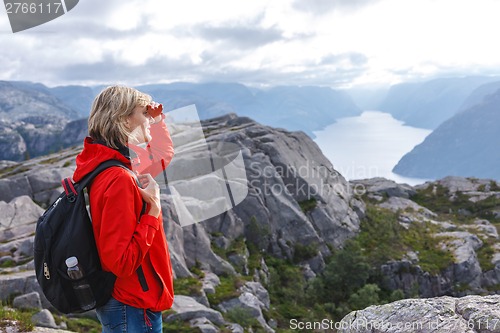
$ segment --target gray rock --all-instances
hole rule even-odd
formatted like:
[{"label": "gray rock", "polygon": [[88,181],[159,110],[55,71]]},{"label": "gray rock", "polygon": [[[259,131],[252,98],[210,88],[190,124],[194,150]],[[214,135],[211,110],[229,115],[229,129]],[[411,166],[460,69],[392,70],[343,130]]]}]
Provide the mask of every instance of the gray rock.
[{"label": "gray rock", "polygon": [[13,301],[13,306],[14,308],[23,309],[37,309],[41,310],[42,306],[40,296],[38,292],[32,292],[27,294],[16,297]]},{"label": "gray rock", "polygon": [[29,196],[24,195],[13,199],[8,203],[0,201],[0,210],[2,214],[0,217],[0,242],[16,239],[23,236],[33,234],[36,222],[43,212],[44,210],[36,204],[33,201]]},{"label": "gray rock", "polygon": [[201,318],[197,318],[190,320],[189,324],[190,323],[191,327],[198,327],[201,332],[202,333],[217,333],[221,331],[211,322],[207,318],[203,317]]},{"label": "gray rock", "polygon": [[31,332],[34,333],[74,333],[76,332],[68,331],[64,328],[60,329],[56,329],[39,327],[35,327],[35,329]]},{"label": "gray rock", "polygon": [[206,294],[203,290],[201,290],[200,295],[194,295],[196,296],[191,295],[191,297],[199,303],[207,307],[210,307],[210,304],[208,298]]},{"label": "gray rock", "polygon": [[305,264],[301,266],[303,275],[306,280],[310,280],[316,277],[317,275],[311,268],[309,264]]},{"label": "gray rock", "polygon": [[385,195],[389,197],[399,197],[409,199],[412,195],[416,194],[416,190],[412,187],[406,184],[399,184],[391,180],[379,177],[374,178],[359,180],[353,180],[349,182],[357,189],[358,192],[363,190],[370,194],[375,194],[383,196]]},{"label": "gray rock", "polygon": [[240,325],[235,323],[231,323],[225,326],[233,333],[244,333],[244,328]]},{"label": "gray rock", "polygon": [[29,236],[31,237],[23,238],[19,239],[5,243],[0,245],[0,253],[5,253],[10,252],[14,256],[16,261],[27,258],[33,257],[34,251],[33,245],[34,243],[34,236]]},{"label": "gray rock", "polygon": [[405,198],[397,197],[391,197],[387,200],[382,203],[378,204],[379,207],[385,208],[390,210],[394,212],[403,211],[408,214],[411,213],[419,217],[430,218],[434,218],[438,215],[428,209],[415,203],[415,202]]},{"label": "gray rock", "polygon": [[210,239],[206,231],[201,224],[194,224],[183,227],[183,231],[185,258],[188,267],[195,266],[197,262],[201,264],[202,269],[209,270],[217,274],[229,274],[234,275],[236,272],[233,266],[213,252],[211,245]]},{"label": "gray rock", "polygon": [[497,322],[500,322],[500,311],[498,307],[500,296],[469,296],[461,298],[444,297],[428,299],[407,299],[384,305],[372,306],[362,310],[352,312],[343,318],[338,324],[339,332],[346,333],[366,333],[371,332],[386,333],[411,333],[415,332],[426,333],[450,333],[500,332]]},{"label": "gray rock", "polygon": [[258,282],[247,282],[240,288],[242,292],[248,292],[252,294],[257,297],[259,301],[263,304],[265,309],[268,310],[270,309],[270,299],[268,291],[264,288],[262,284]]},{"label": "gray rock", "polygon": [[0,200],[9,201],[17,197],[24,196],[29,196],[34,200],[48,206],[54,198],[54,193],[58,194],[62,191],[61,180],[72,176],[74,171],[74,167],[55,167],[49,164],[46,165],[36,164],[32,164],[25,167],[29,170],[6,179],[0,179]]},{"label": "gray rock", "polygon": [[473,225],[464,225],[463,228],[470,230],[486,238],[500,239],[499,238],[497,228],[493,225],[487,220],[483,219],[476,219]]},{"label": "gray rock", "polygon": [[224,320],[220,312],[207,307],[201,304],[196,301],[191,297],[179,295],[174,296],[174,302],[171,309],[177,313],[169,315],[165,320],[167,322],[178,320],[185,321],[191,320],[197,318],[206,318],[217,325],[224,325]]},{"label": "gray rock", "polygon": [[244,275],[248,275],[249,274],[248,267],[248,258],[249,254],[247,249],[246,253],[242,254],[238,253],[231,253],[227,256],[230,263],[240,272]]},{"label": "gray rock", "polygon": [[241,309],[246,312],[250,316],[256,318],[256,319],[264,329],[267,332],[274,332],[274,330],[268,325],[263,316],[262,310],[265,306],[256,296],[249,292],[243,292],[238,298],[234,298],[227,301],[225,301],[218,305],[222,312],[226,312],[234,310]]},{"label": "gray rock", "polygon": [[32,269],[28,271],[22,271],[9,274],[0,274],[0,301],[4,301],[8,299],[11,295],[22,295],[30,293],[35,291],[39,293],[41,300],[43,308],[51,308],[50,304],[45,297],[36,279],[35,273]]},{"label": "gray rock", "polygon": [[422,297],[432,297],[441,296],[448,293],[451,293],[453,286],[453,276],[450,274],[436,275],[432,275],[422,270],[421,267],[408,260],[402,260],[400,261],[391,261],[381,266],[381,271],[384,278],[384,287],[390,290],[399,290],[403,291],[406,297],[414,297],[416,293]]},{"label": "gray rock", "polygon": [[204,275],[204,277],[202,281],[202,289],[205,293],[210,294],[214,294],[215,292],[215,288],[220,284],[220,280],[218,276],[215,274],[209,271],[203,271]]},{"label": "gray rock", "polygon": [[452,251],[455,259],[453,266],[453,270],[454,282],[469,286],[473,288],[479,288],[481,283],[481,277],[482,271],[475,251],[482,247],[483,243],[477,236],[469,233],[456,231],[457,232],[444,232],[434,235],[437,237],[442,237],[446,240],[442,241],[444,247]]},{"label": "gray rock", "polygon": [[56,325],[55,320],[52,314],[49,310],[45,309],[37,313],[32,316],[32,322],[37,326],[46,327],[56,329],[60,328]]}]

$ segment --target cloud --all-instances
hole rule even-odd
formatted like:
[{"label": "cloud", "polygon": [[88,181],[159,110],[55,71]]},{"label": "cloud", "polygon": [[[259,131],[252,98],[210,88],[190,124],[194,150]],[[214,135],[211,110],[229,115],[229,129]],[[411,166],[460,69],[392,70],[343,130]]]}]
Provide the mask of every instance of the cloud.
[{"label": "cloud", "polygon": [[363,54],[354,52],[338,54],[330,54],[325,56],[321,58],[320,65],[339,65],[346,62],[349,64],[356,66],[360,66],[364,65],[368,62],[368,58]]},{"label": "cloud", "polygon": [[251,49],[260,47],[283,39],[283,31],[282,31],[274,26],[269,28],[265,28],[239,25],[241,26],[218,26],[200,25],[194,28],[195,34],[209,41],[221,41],[228,44],[230,46],[234,46],[241,49]]},{"label": "cloud", "polygon": [[316,85],[327,86],[344,85],[362,74],[366,69],[362,66],[350,66],[346,68],[339,66],[326,66],[322,63],[291,66],[285,65],[281,67],[272,66],[268,67],[263,66],[251,68],[242,66],[232,63],[230,55],[226,57],[215,51],[206,51],[201,56],[201,61],[194,61],[188,57],[176,59],[158,55],[147,60],[144,64],[136,65],[127,64],[109,54],[96,63],[76,64],[57,69],[53,74],[63,81],[68,82],[79,82],[83,84],[111,83],[122,83],[134,85],[163,82],[183,81],[196,82],[237,82],[249,85],[259,84],[272,86],[279,85]]},{"label": "cloud", "polygon": [[336,10],[356,10],[362,7],[374,4],[381,0],[294,0],[292,4],[293,8],[299,11],[305,12],[316,15],[323,15]]}]

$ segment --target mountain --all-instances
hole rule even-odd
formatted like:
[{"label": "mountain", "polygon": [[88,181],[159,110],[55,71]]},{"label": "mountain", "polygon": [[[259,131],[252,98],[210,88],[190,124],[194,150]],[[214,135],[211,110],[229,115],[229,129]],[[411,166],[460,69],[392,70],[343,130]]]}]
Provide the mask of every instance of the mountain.
[{"label": "mountain", "polygon": [[482,102],[485,97],[494,93],[500,89],[500,81],[496,81],[490,83],[484,84],[475,89],[466,99],[460,107],[460,111],[463,111],[472,107]]},{"label": "mountain", "polygon": [[9,121],[24,121],[36,125],[41,125],[49,123],[54,124],[60,124],[66,121],[73,120],[78,118],[77,112],[66,105],[49,91],[44,85],[27,82],[20,82],[0,81],[0,120]]},{"label": "mountain", "polygon": [[169,110],[195,103],[202,120],[233,112],[239,115],[249,117],[266,125],[284,128],[290,130],[302,130],[312,137],[312,131],[321,129],[334,122],[337,118],[359,115],[361,111],[353,102],[351,98],[347,93],[328,88],[307,86],[303,87],[289,86],[283,86],[266,89],[259,89],[247,87],[241,84],[233,83],[206,83],[202,84],[186,83],[175,83],[140,86],[138,89],[150,94],[159,101],[164,103]]},{"label": "mountain", "polygon": [[[177,82],[168,84],[152,84],[135,87],[150,95],[157,101],[164,104],[165,110],[172,110],[191,104],[195,104],[201,119],[207,119],[224,115],[233,112],[239,115],[249,117],[266,125],[285,128],[289,130],[301,130],[312,136],[312,132],[323,128],[327,125],[335,122],[339,118],[359,115],[361,111],[346,92],[324,87],[311,87],[283,86],[266,89],[251,88],[239,83],[198,83]],[[52,93],[74,109],[79,111],[80,116],[88,116],[93,99],[102,87],[61,86],[51,89]]]},{"label": "mountain", "polygon": [[448,175],[463,176],[470,176],[484,178],[500,179],[500,149],[500,133],[498,125],[500,121],[500,89],[493,94],[487,96],[481,103],[459,113],[441,125],[434,131],[420,144],[402,158],[394,168],[393,171],[404,176],[422,178],[440,178]]},{"label": "mountain", "polygon": [[[233,113],[249,117],[265,124],[290,130],[301,130],[312,136],[312,131],[320,129],[341,117],[357,115],[360,111],[346,93],[322,87],[278,87],[267,89],[257,89],[234,83],[207,83],[201,84],[178,82],[170,84],[156,84],[136,87],[165,105],[166,110],[171,110],[189,105],[195,104],[201,119],[207,119]],[[78,121],[78,125],[68,123],[88,117],[93,99],[105,86],[61,86],[50,88],[40,83],[0,81],[0,147],[0,160],[20,160],[45,154],[78,144],[73,138],[79,140],[83,135],[71,135],[70,138],[61,136],[66,126],[78,126],[78,133],[85,133],[84,122]]]},{"label": "mountain", "polygon": [[354,87],[344,90],[353,100],[355,104],[363,110],[372,111],[370,110],[378,111],[380,105],[385,99],[389,91],[389,87],[384,85],[380,86],[366,86]]},{"label": "mountain", "polygon": [[498,78],[488,77],[466,77],[462,78],[442,78],[424,82],[408,83],[404,83],[392,86],[383,102],[377,107],[381,111],[390,113],[397,119],[404,121],[408,125],[423,128],[434,129],[458,112],[460,108],[470,94],[477,88],[482,85],[492,81],[498,80]]},{"label": "mountain", "polygon": [[66,105],[72,109],[78,112],[78,118],[87,118],[89,115],[93,100],[99,91],[96,88],[83,86],[74,86],[60,86],[48,89],[50,92],[59,99]]}]

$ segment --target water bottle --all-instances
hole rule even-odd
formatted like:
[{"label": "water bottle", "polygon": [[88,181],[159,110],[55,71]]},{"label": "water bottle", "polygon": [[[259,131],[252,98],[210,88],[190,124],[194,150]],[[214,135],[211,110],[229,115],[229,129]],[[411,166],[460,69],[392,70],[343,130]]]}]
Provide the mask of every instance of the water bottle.
[{"label": "water bottle", "polygon": [[83,279],[84,273],[82,269],[78,263],[78,259],[74,256],[66,259],[65,263],[68,267],[67,272],[68,275],[73,281],[72,285],[78,301],[82,310],[87,311],[95,307],[96,303],[92,290],[86,279]]}]

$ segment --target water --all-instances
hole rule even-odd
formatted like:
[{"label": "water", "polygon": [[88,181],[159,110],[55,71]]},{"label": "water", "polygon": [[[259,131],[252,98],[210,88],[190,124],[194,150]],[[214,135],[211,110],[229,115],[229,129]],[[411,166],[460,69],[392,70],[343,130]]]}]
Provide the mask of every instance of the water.
[{"label": "water", "polygon": [[381,177],[393,180],[399,183],[406,183],[411,185],[422,184],[429,179],[421,179],[404,177],[392,172],[393,168],[403,156],[424,140],[431,130],[412,127],[404,125],[401,121],[395,119],[389,114],[376,111],[365,111],[360,116],[354,117],[341,118],[335,123],[328,126],[323,130],[314,132],[315,140],[325,155],[332,163],[335,169],[341,173],[347,180]]}]

